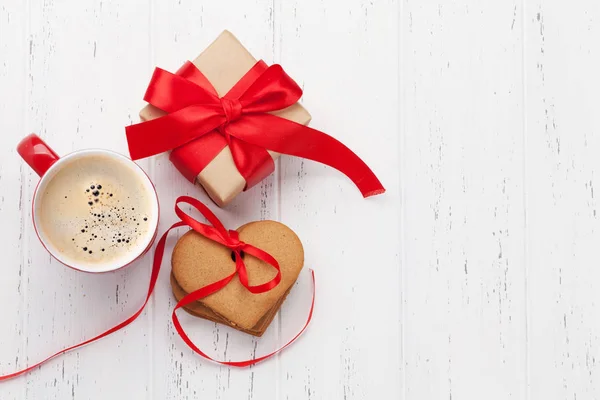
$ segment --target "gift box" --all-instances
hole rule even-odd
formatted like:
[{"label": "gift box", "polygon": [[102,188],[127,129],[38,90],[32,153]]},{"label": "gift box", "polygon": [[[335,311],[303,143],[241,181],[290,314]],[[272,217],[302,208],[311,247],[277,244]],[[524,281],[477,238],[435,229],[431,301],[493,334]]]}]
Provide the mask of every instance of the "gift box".
[{"label": "gift box", "polygon": [[386,191],[373,172],[357,155],[340,142],[327,134],[307,126],[312,116],[298,103],[303,91],[279,65],[268,66],[262,61],[257,61],[230,32],[224,31],[213,43],[192,62],[186,62],[175,74],[156,67],[144,97],[149,104],[139,113],[143,122],[125,128],[131,157],[135,160],[170,151],[170,160],[185,177],[203,187],[217,205],[224,206],[241,192],[255,185],[274,171],[274,160],[282,154],[306,158],[335,168],[351,179],[366,198]]},{"label": "gift box", "polygon": [[[237,39],[230,31],[225,31],[196,58],[192,62],[208,79],[220,96],[224,95],[258,62],[251,54]],[[169,158],[177,168],[186,176],[192,175],[190,180],[203,187],[214,202],[221,207],[227,204],[247,187],[247,183],[235,165],[229,145],[225,146],[199,173],[191,172],[187,160],[187,154],[195,149],[181,147],[172,151]],[[275,112],[277,116],[305,125],[311,120],[311,116],[302,105],[296,103],[286,108]],[[148,103],[139,114],[141,121],[147,121],[164,116],[167,113]],[[273,151],[267,151],[274,162],[281,154]],[[202,148],[202,138],[199,143],[195,143],[197,147]]]}]

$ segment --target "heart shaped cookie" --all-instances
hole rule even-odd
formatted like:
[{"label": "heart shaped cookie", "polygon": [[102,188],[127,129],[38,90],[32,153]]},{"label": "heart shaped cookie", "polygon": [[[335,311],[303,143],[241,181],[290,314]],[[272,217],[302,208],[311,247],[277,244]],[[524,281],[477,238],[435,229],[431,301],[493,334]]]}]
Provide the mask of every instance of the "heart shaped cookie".
[{"label": "heart shaped cookie", "polygon": [[[261,336],[271,322],[297,278],[304,264],[304,253],[302,245],[298,237],[290,228],[276,221],[258,221],[246,224],[237,229],[239,233],[239,240],[250,244],[267,252],[277,260],[281,269],[281,281],[276,287],[264,293],[254,294],[241,284],[237,275],[221,290],[185,307],[190,314],[213,321],[225,324],[255,336]],[[171,283],[174,294],[178,301],[185,295],[226,277],[235,270],[235,256],[230,249],[191,230],[182,236],[177,243],[172,254],[172,272]],[[249,279],[249,285],[258,285],[273,279],[277,272],[272,266],[250,255],[243,255]]]}]

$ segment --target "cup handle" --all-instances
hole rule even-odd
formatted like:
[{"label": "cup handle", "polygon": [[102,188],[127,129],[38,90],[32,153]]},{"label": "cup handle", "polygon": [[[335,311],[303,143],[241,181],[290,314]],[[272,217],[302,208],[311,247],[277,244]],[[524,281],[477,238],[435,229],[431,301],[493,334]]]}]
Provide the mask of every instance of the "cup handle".
[{"label": "cup handle", "polygon": [[17,147],[17,151],[24,160],[40,177],[44,175],[47,170],[60,158],[40,137],[35,134],[30,134],[19,143]]}]

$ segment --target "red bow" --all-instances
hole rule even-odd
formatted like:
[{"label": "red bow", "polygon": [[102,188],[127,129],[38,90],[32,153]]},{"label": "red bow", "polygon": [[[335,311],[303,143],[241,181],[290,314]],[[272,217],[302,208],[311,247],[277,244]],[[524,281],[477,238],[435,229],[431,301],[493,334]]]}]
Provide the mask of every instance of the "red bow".
[{"label": "red bow", "polygon": [[[162,260],[166,238],[169,231],[180,226],[188,225],[195,231],[210,239],[227,247],[235,253],[236,270],[228,276],[218,281],[200,288],[182,298],[173,309],[172,318],[175,327],[180,336],[189,347],[198,354],[207,359],[225,365],[239,367],[249,366],[269,358],[292,344],[305,330],[311,321],[314,307],[314,290],[311,305],[308,317],[303,327],[293,338],[280,348],[266,355],[251,360],[239,361],[218,361],[213,359],[198,348],[186,334],[178,319],[176,311],[180,308],[213,294],[226,286],[234,277],[237,273],[242,284],[252,293],[262,293],[270,290],[277,286],[281,279],[281,274],[278,262],[270,255],[264,251],[249,244],[240,241],[238,232],[233,230],[227,231],[215,215],[202,202],[187,196],[182,196],[177,199],[175,210],[181,221],[173,225],[161,238],[156,248],[155,263],[158,256]],[[253,286],[249,286],[247,273],[241,252],[251,255],[268,263],[277,270],[277,274],[272,280],[262,284]],[[201,223],[183,212],[179,207],[180,202],[187,203],[197,209],[208,221],[212,226]],[[314,288],[314,271],[311,270],[312,283]]]},{"label": "red bow", "polygon": [[[233,251],[235,255],[236,269],[233,273],[215,284],[216,291],[222,288],[230,282],[237,273],[241,284],[254,294],[266,292],[277,286],[281,280],[281,273],[279,264],[271,255],[260,249],[239,240],[239,233],[234,230],[227,230],[213,213],[201,202],[193,198],[186,196],[181,196],[177,201],[175,209],[177,215],[182,221],[176,224],[172,227],[187,225],[197,232],[209,239],[221,244]],[[253,286],[249,285],[247,271],[242,256],[242,252],[253,256],[271,265],[277,270],[277,274],[272,280],[262,284]],[[183,212],[179,207],[180,202],[188,203],[194,207],[213,225],[211,226],[201,223]],[[209,295],[206,293],[198,293],[194,292],[181,300],[178,306],[182,307]]]},{"label": "red bow", "polygon": [[273,171],[274,165],[268,150],[309,159],[328,165],[342,172],[353,181],[365,197],[382,193],[386,191],[369,167],[354,153],[339,141],[322,132],[283,118],[270,114],[270,112],[284,109],[296,103],[302,95],[302,89],[277,65],[268,67],[261,60],[224,96],[220,99],[211,82],[189,61],[175,74],[156,68],[145,95],[144,100],[169,114],[159,118],[127,127],[126,132],[131,158],[135,160],[172,150],[171,159],[184,175],[192,181],[225,146],[229,145],[237,168],[245,179],[248,188],[259,182]]}]

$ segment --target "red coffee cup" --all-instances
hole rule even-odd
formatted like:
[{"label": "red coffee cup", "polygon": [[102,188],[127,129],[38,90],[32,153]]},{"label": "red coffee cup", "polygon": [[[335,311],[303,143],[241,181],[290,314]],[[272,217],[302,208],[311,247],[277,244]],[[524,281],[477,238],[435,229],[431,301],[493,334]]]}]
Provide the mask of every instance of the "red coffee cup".
[{"label": "red coffee cup", "polygon": [[[135,163],[127,157],[112,151],[101,149],[89,149],[76,151],[60,158],[38,135],[32,134],[22,140],[17,147],[17,151],[32,169],[41,177],[35,191],[32,204],[32,217],[37,236],[44,247],[56,260],[69,267],[83,272],[98,273],[113,271],[129,265],[138,259],[150,249],[157,233],[159,217],[159,205],[158,198],[155,188],[147,174]],[[106,157],[135,174],[136,181],[140,183],[143,190],[148,192],[151,204],[147,223],[149,228],[145,234],[137,240],[136,244],[120,258],[110,261],[96,263],[92,266],[83,262],[78,262],[66,256],[65,252],[61,251],[40,227],[40,204],[42,195],[57,173],[64,168],[69,168],[73,166],[73,161],[81,161],[88,157],[96,157],[99,156]]]}]

